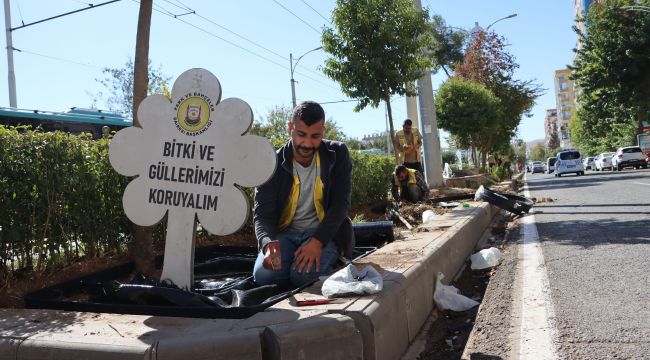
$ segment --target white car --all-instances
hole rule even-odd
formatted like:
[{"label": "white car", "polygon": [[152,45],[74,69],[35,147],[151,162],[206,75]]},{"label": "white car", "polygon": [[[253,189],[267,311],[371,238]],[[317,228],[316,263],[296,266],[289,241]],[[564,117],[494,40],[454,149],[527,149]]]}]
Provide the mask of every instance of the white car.
[{"label": "white car", "polygon": [[583,159],[583,166],[585,170],[594,170],[594,157],[587,157]]},{"label": "white car", "polygon": [[557,158],[555,157],[549,157],[546,162],[546,173],[549,174],[553,173],[555,169],[555,164],[557,160]]},{"label": "white car", "polygon": [[594,167],[596,171],[602,171],[600,170],[610,169],[611,171],[611,158],[616,154],[613,152],[607,152],[605,153],[601,153],[597,155],[594,159]]},{"label": "white car", "polygon": [[637,169],[641,168],[648,168],[648,165],[646,161],[646,157],[639,146],[631,146],[627,147],[621,147],[617,149],[616,154],[612,158],[612,171],[620,171],[626,167],[633,167]]},{"label": "white car", "polygon": [[555,176],[560,177],[564,174],[571,173],[575,173],[577,176],[584,175],[584,168],[580,152],[578,150],[570,149],[568,150],[564,150],[557,153],[557,160],[555,164]]}]

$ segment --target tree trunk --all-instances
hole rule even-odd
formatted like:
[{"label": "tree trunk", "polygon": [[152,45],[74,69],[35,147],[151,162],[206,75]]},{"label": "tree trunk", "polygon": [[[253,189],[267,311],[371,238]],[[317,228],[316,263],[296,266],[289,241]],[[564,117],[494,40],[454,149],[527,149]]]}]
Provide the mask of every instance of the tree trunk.
[{"label": "tree trunk", "polygon": [[[134,83],[133,106],[133,114],[134,126],[141,127],[138,118],[137,111],[140,103],[146,98],[149,81],[148,77],[150,25],[151,25],[152,8],[153,0],[141,0],[140,5],[138,22],[134,66]],[[151,275],[154,269],[154,257],[152,233],[149,228],[134,225],[134,242],[131,249],[131,253],[135,263],[136,271],[146,274]]]},{"label": "tree trunk", "polygon": [[385,90],[384,99],[386,105],[389,123],[390,134],[390,141],[393,146],[394,153],[396,165],[399,161],[399,153],[396,145],[394,140],[395,138],[395,134],[392,116],[392,110],[390,100],[390,95],[387,90],[386,92]]}]

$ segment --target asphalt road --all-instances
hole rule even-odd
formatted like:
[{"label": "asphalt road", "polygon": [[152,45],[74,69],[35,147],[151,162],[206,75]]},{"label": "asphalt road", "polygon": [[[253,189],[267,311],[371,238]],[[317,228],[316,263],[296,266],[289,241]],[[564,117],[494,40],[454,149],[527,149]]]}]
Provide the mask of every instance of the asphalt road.
[{"label": "asphalt road", "polygon": [[586,172],[585,176],[565,175],[560,178],[545,174],[527,174],[528,185],[532,198],[553,198],[553,202],[539,202],[533,209],[550,287],[550,298],[556,315],[551,321],[556,328],[557,354],[562,359],[602,359],[611,358],[634,359],[650,359],[650,170],[625,170],[620,172]]}]

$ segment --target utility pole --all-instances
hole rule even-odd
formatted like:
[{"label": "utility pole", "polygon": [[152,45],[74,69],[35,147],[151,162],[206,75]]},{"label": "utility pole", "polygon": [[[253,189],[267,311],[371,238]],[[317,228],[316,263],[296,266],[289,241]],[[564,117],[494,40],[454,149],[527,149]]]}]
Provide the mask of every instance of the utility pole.
[{"label": "utility pole", "polygon": [[[442,169],[440,143],[437,121],[435,115],[435,105],[433,99],[433,90],[430,69],[425,69],[425,74],[417,83],[420,111],[420,129],[423,139],[423,160],[426,180],[429,188],[438,188],[444,186],[442,175]],[[421,0],[415,0],[416,9],[422,11]]]},{"label": "utility pole", "polygon": [[306,55],[314,51],[316,51],[322,49],[322,46],[308,51],[299,57],[294,64],[293,59],[292,53],[290,53],[290,67],[291,79],[292,101],[293,106],[295,109],[296,103],[295,86],[294,73],[299,61]]},{"label": "utility pole", "polygon": [[13,55],[12,32],[11,27],[10,4],[10,0],[4,0],[6,35],[7,53],[8,75],[9,99],[9,103],[11,108],[17,108],[16,86],[14,66]]}]

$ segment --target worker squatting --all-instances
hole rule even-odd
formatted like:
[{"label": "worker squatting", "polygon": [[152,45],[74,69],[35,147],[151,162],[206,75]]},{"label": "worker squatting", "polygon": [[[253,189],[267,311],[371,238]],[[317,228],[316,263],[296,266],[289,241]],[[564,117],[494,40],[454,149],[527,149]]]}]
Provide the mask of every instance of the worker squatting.
[{"label": "worker squatting", "polygon": [[[179,167],[166,165],[165,162],[159,162],[149,167],[149,178],[155,180],[193,184],[219,187],[223,187],[225,174],[225,169],[215,170],[213,166],[208,169],[200,168],[198,165],[194,167]],[[206,210],[217,210],[218,196],[151,188],[149,191],[149,203],[154,204],[170,206],[192,208]]]}]

